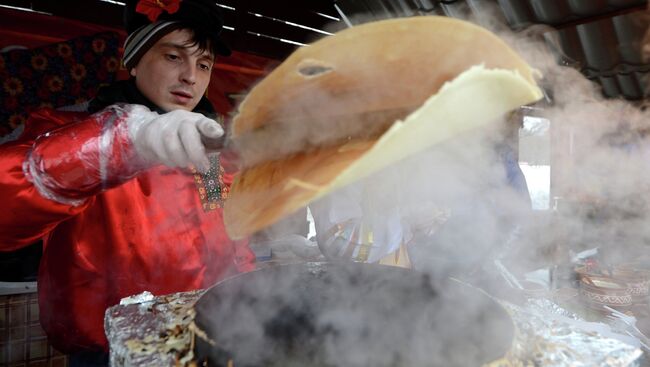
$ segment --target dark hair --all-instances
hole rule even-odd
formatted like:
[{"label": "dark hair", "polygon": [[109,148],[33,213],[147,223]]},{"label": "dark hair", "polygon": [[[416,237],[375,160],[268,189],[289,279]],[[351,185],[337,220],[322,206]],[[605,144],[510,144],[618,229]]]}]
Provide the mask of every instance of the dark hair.
[{"label": "dark hair", "polygon": [[203,52],[205,51],[209,52],[212,56],[223,55],[222,48],[220,48],[221,43],[217,35],[212,32],[206,32],[204,29],[193,26],[186,21],[181,21],[178,25],[178,30],[182,30],[184,29],[190,31],[192,35],[190,41],[187,46],[194,47],[192,46],[197,46],[199,52]]}]

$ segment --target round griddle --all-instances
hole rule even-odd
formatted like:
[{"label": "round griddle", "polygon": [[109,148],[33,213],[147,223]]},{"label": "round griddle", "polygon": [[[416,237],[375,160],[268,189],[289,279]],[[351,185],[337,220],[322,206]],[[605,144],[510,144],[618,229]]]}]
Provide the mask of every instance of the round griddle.
[{"label": "round griddle", "polygon": [[478,366],[503,356],[510,346],[513,336],[513,324],[507,312],[497,303],[478,289],[453,280],[435,281],[426,274],[395,267],[353,263],[303,263],[271,267],[239,275],[221,282],[209,289],[195,305],[195,325],[197,330],[194,351],[199,365],[232,367],[307,366],[409,366]]}]

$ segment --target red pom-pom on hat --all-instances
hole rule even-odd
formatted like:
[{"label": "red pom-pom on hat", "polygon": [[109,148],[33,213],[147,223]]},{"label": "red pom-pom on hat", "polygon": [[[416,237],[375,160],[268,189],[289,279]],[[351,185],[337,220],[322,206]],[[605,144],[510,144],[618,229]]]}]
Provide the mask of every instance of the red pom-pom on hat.
[{"label": "red pom-pom on hat", "polygon": [[137,4],[136,8],[136,12],[146,15],[151,22],[155,22],[163,11],[169,14],[175,14],[179,9],[181,0],[140,0]]}]

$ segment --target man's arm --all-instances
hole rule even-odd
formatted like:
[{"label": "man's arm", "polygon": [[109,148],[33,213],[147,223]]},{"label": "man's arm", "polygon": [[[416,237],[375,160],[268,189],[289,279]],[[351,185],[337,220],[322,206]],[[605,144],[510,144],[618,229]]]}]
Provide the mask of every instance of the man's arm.
[{"label": "man's arm", "polygon": [[[6,249],[12,249],[26,245],[48,233],[60,222],[83,211],[97,194],[130,180],[149,167],[159,164],[171,166],[201,165],[207,160],[201,140],[202,135],[214,138],[223,135],[223,129],[215,121],[196,113],[178,110],[160,115],[140,105],[113,105],[82,120],[70,123],[56,121],[61,115],[51,111],[37,113],[29,122],[35,125],[62,126],[40,135],[27,130],[24,138],[0,147],[0,191],[8,200],[8,210],[0,214],[0,246]],[[30,135],[39,137],[30,140]]]},{"label": "man's arm", "polygon": [[[71,114],[62,114],[49,110],[38,111],[30,119],[25,132],[19,140],[0,146],[0,191],[4,199],[4,210],[0,212],[0,249],[13,250],[30,244],[47,234],[61,222],[83,211],[93,200],[95,194],[129,180],[147,166],[137,158],[124,123],[129,115],[123,111],[108,109],[78,121],[71,122],[63,120],[70,118]],[[51,131],[42,134],[43,126]]]},{"label": "man's arm", "polygon": [[42,196],[57,202],[74,206],[82,205],[87,199],[101,192],[126,182],[151,165],[139,157],[129,135],[129,121],[133,116],[130,106],[111,106],[81,121],[64,126],[39,136],[24,158],[23,171],[25,178],[33,184]]}]

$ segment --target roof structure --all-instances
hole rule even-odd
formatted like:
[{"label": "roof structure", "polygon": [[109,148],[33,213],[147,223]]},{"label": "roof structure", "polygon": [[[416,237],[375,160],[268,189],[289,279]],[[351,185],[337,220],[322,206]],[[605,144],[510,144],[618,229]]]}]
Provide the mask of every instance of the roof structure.
[{"label": "roof structure", "polygon": [[632,100],[643,99],[647,94],[644,87],[650,72],[650,64],[641,57],[641,45],[648,26],[647,0],[500,0],[496,1],[474,0],[338,0],[337,4],[351,22],[397,17],[421,15],[442,15],[466,19],[470,18],[481,19],[481,15],[490,14],[490,20],[504,23],[517,32],[536,26],[550,49],[555,52],[559,63],[577,68],[588,78],[600,84],[606,97],[621,97]]},{"label": "roof structure", "polygon": [[[370,20],[419,15],[442,15],[461,18],[468,18],[490,13],[493,18],[506,24],[517,32],[534,25],[543,26],[543,36],[550,48],[557,54],[559,62],[577,68],[590,79],[602,85],[604,95],[636,100],[645,98],[644,81],[650,72],[650,64],[644,61],[640,54],[641,43],[648,24],[647,1],[642,0],[364,0],[215,0],[223,9],[225,20],[224,38],[234,50],[282,60],[297,48],[344,28]],[[0,0],[0,5],[24,8],[97,24],[121,27],[122,3],[118,0],[56,0]]]}]

